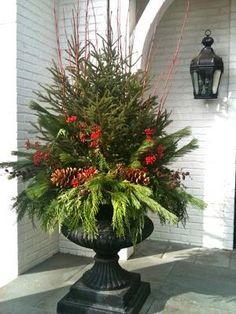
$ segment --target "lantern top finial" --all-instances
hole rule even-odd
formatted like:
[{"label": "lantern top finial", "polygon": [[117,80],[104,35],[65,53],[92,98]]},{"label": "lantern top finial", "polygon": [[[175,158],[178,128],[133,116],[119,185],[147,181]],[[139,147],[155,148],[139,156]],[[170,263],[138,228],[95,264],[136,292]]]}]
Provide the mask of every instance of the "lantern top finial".
[{"label": "lantern top finial", "polygon": [[211,36],[210,38],[211,32],[208,28],[205,32],[205,36],[206,35],[202,40],[202,44],[206,47],[211,47],[211,46],[214,42],[214,40]]}]

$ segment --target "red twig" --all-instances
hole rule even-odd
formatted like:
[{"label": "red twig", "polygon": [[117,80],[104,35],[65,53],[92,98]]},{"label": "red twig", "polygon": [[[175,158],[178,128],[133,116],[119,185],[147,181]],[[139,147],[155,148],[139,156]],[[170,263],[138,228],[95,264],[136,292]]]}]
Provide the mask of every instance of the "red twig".
[{"label": "red twig", "polygon": [[[126,17],[125,32],[124,40],[125,52],[125,58],[129,57],[128,56],[128,44],[129,32],[128,28],[129,22],[129,15],[128,12]],[[126,72],[127,70],[127,65],[126,67]],[[129,72],[129,67],[128,70]]]},{"label": "red twig", "polygon": [[111,17],[110,4],[110,0],[107,0],[107,36],[108,40],[111,40]]},{"label": "red twig", "polygon": [[88,15],[89,11],[89,0],[86,0],[86,6],[85,21],[85,57],[87,60],[88,54],[88,48],[89,32],[89,13]]},{"label": "red twig", "polygon": [[116,19],[117,25],[117,37],[118,43],[117,41],[118,52],[119,54],[122,53],[122,44],[121,37],[120,18],[120,0],[118,0],[117,9]]},{"label": "red twig", "polygon": [[98,50],[98,40],[97,27],[97,23],[95,11],[94,7],[93,0],[91,0],[91,4],[93,13],[94,23],[95,31],[95,35],[96,47]]},{"label": "red twig", "polygon": [[[153,25],[153,30],[149,46],[147,51],[147,55],[145,61],[144,71],[143,84],[143,90],[142,94],[144,94],[145,89],[148,82],[148,75],[150,70],[150,66],[152,59],[152,52],[154,44],[154,42],[156,31],[156,25]],[[156,19],[158,19],[159,14],[158,12]]]},{"label": "red twig", "polygon": [[163,89],[162,95],[160,99],[158,112],[161,113],[164,107],[165,103],[170,91],[172,79],[173,79],[173,75],[175,72],[177,61],[180,50],[184,32],[188,16],[189,10],[189,4],[190,6],[189,0],[186,0],[186,4],[185,13],[181,28],[179,37],[178,38],[175,51],[172,56],[171,62],[169,66],[168,70]]},{"label": "red twig", "polygon": [[62,57],[60,41],[59,33],[58,20],[56,9],[56,4],[55,0],[53,0],[53,6],[54,22],[56,38],[56,43],[57,53],[58,61],[61,72],[63,72],[64,69],[63,68]]},{"label": "red twig", "polygon": [[53,6],[54,22],[56,38],[56,42],[57,52],[58,61],[60,73],[61,87],[61,92],[63,99],[62,110],[65,116],[67,116],[67,112],[65,104],[65,71],[63,65],[62,58],[62,54],[60,40],[59,34],[58,19],[56,9],[56,4],[55,0],[53,0]]},{"label": "red twig", "polygon": [[[69,38],[67,33],[66,24],[65,11],[63,7],[63,24],[64,32],[66,39],[67,44],[69,42]],[[69,44],[68,46],[67,52],[68,56],[69,66],[72,66],[72,61],[71,63],[72,57],[72,52],[70,46],[69,48]]]},{"label": "red twig", "polygon": [[[79,24],[80,8],[80,0],[78,0],[76,11],[76,40],[77,54],[79,53],[80,47],[80,33]],[[78,59],[78,54],[77,57]]]},{"label": "red twig", "polygon": [[[151,55],[154,43],[155,36],[156,32],[156,27],[153,27],[153,31],[149,47],[148,48],[147,56],[145,62],[145,72],[149,72],[151,61]],[[156,18],[158,19],[159,13],[158,14]]]}]

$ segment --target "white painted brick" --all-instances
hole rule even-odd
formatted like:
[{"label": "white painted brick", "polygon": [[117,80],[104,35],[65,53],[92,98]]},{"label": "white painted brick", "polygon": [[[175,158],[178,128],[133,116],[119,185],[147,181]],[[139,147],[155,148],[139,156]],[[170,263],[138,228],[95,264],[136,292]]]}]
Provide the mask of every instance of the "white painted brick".
[{"label": "white painted brick", "polygon": [[[234,209],[235,145],[233,145],[232,134],[235,134],[235,127],[229,128],[229,119],[235,126],[235,116],[230,117],[227,107],[223,100],[231,90],[231,100],[236,98],[235,88],[236,76],[235,66],[236,62],[235,54],[236,50],[235,40],[236,14],[236,1],[219,1],[201,1],[191,1],[189,15],[179,56],[179,64],[173,80],[166,106],[167,110],[172,110],[173,125],[169,128],[169,132],[188,125],[192,127],[193,135],[199,139],[200,148],[194,152],[180,159],[173,167],[186,169],[190,171],[192,180],[186,180],[185,184],[190,187],[189,192],[204,199],[210,201],[208,209],[203,212],[189,209],[189,221],[186,226],[186,234],[177,234],[175,226],[171,227],[169,236],[164,232],[165,228],[158,223],[158,218],[154,219],[155,231],[151,237],[153,239],[162,239],[188,243],[196,245],[215,246],[223,247],[232,249],[232,241]],[[189,71],[190,60],[201,50],[201,40],[204,34],[204,29],[212,28],[212,35],[215,39],[214,50],[223,57],[225,70],[223,75],[218,99],[213,101],[193,100],[192,89]],[[165,14],[157,29],[152,54],[151,73],[154,77],[153,83],[157,82],[159,73],[166,72],[171,60],[171,55],[175,50],[176,44],[184,13],[185,0],[175,1]],[[226,111],[226,116],[220,112],[219,108]],[[208,229],[213,231],[212,235],[207,233]],[[220,156],[219,151],[226,151]],[[212,218],[217,226],[212,225]],[[216,227],[220,226],[219,233]],[[161,95],[161,89],[158,94]]]},{"label": "white painted brick", "polygon": [[[30,111],[28,107],[29,101],[34,98],[33,91],[39,88],[38,82],[44,83],[49,81],[49,74],[46,68],[51,63],[51,59],[55,57],[55,40],[53,16],[52,1],[32,1],[18,0],[17,5],[17,94],[18,114],[17,118],[18,122],[18,147],[22,148],[26,139],[33,138],[32,133],[32,128],[29,121],[35,121],[36,117]],[[18,243],[19,271],[20,273],[43,261],[57,252],[59,243],[57,231],[53,235],[49,235],[42,231],[38,225],[38,229],[33,228],[31,222],[25,218],[18,224]]]},{"label": "white painted brick", "polygon": [[[17,146],[17,134],[16,115],[17,111],[16,102],[16,93],[17,89],[16,82],[16,4],[14,0],[10,0],[6,3],[0,0],[0,39],[1,43],[0,56],[0,87],[0,141],[1,145],[0,162],[8,160],[15,160],[15,157],[10,156],[10,150],[16,150]],[[17,180],[12,180],[10,181],[6,179],[4,170],[0,170],[0,201],[1,205],[0,216],[0,250],[1,254],[0,263],[0,287],[12,280],[18,275],[17,239],[17,226],[15,213],[11,210],[12,198],[17,195]]]}]

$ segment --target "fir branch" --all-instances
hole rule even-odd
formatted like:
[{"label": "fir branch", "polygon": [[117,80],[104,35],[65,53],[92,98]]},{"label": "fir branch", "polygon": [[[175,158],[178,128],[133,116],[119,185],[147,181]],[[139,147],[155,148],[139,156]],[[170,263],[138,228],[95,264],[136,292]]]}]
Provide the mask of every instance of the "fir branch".
[{"label": "fir branch", "polygon": [[173,158],[177,158],[182,156],[198,148],[199,147],[197,143],[197,140],[196,139],[192,139],[189,143],[181,147],[180,149],[176,150],[173,156]]},{"label": "fir branch", "polygon": [[203,201],[203,200],[193,196],[182,189],[181,191],[181,195],[193,206],[199,209],[203,209],[202,210],[206,208],[207,207],[207,203]]}]

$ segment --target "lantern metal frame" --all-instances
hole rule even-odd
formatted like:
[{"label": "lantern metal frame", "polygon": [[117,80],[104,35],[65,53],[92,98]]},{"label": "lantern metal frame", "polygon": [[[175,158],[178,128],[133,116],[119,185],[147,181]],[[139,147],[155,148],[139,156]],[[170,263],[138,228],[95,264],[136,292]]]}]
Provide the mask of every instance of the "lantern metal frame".
[{"label": "lantern metal frame", "polygon": [[214,40],[211,36],[210,38],[211,32],[210,30],[206,30],[205,33],[206,36],[202,39],[202,43],[204,47],[198,55],[198,56],[192,59],[190,66],[190,72],[192,80],[194,99],[214,99],[218,97],[219,86],[224,69],[223,61],[221,57],[217,56],[211,46],[214,42]]}]

